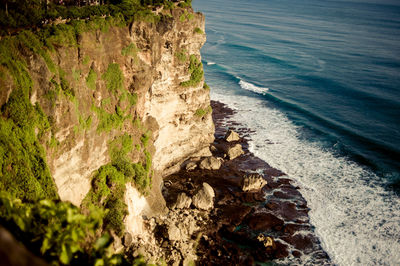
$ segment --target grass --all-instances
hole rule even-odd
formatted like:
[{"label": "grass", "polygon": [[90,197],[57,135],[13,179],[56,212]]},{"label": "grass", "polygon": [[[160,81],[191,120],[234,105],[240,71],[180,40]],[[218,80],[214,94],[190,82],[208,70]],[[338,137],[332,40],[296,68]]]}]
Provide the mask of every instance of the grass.
[{"label": "grass", "polygon": [[125,120],[129,118],[129,115],[125,115],[124,110],[123,112],[119,106],[115,107],[115,112],[111,113],[110,113],[101,107],[92,106],[92,108],[95,112],[96,113],[99,120],[99,123],[97,127],[97,132],[109,132],[113,129],[116,129],[121,128]]},{"label": "grass", "polygon": [[204,82],[203,87],[203,89],[208,90],[210,90],[210,88],[206,82]]}]

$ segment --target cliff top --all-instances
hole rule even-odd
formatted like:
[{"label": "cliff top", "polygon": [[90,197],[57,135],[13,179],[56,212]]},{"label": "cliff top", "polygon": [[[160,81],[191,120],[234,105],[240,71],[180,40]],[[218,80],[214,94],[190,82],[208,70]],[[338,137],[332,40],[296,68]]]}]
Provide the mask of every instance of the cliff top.
[{"label": "cliff top", "polygon": [[11,0],[3,0],[4,4],[0,5],[0,35],[9,35],[25,28],[32,28],[41,27],[47,24],[66,22],[67,20],[84,19],[105,16],[123,16],[127,20],[133,20],[133,18],[139,16],[143,17],[152,13],[157,14],[160,9],[173,9],[177,6],[182,7],[191,7],[191,0],[178,1],[174,0],[81,0],[49,0],[45,1],[39,0],[34,0],[30,1],[24,0],[15,1]]}]

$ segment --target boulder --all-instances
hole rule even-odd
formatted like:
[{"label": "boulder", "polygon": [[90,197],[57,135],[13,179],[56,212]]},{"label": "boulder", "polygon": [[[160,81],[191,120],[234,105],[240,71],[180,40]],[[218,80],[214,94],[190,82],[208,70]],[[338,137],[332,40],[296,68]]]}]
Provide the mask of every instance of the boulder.
[{"label": "boulder", "polygon": [[209,157],[207,157],[202,160],[199,165],[200,169],[213,170],[217,170],[221,167],[222,163],[218,158],[211,156]]},{"label": "boulder", "polygon": [[176,203],[175,202],[174,207],[180,209],[185,208],[189,208],[193,200],[184,193],[180,193],[177,198]]},{"label": "boulder", "polygon": [[203,187],[202,188],[193,198],[193,204],[196,208],[205,210],[209,210],[213,208],[215,194],[213,189],[209,184],[205,183],[203,183]]},{"label": "boulder", "polygon": [[197,168],[197,164],[194,162],[190,162],[186,164],[185,168],[187,171],[191,171],[196,169]]},{"label": "boulder", "polygon": [[233,146],[228,148],[226,153],[228,154],[229,160],[232,160],[238,157],[243,154],[244,154],[244,152],[241,145],[239,144],[237,144]]},{"label": "boulder", "polygon": [[258,191],[262,189],[267,183],[267,182],[261,175],[257,174],[251,174],[243,176],[242,183],[242,190],[246,192],[249,191]]},{"label": "boulder", "polygon": [[235,141],[239,141],[240,139],[240,138],[239,134],[232,130],[229,130],[226,134],[224,138],[226,141],[230,142]]}]

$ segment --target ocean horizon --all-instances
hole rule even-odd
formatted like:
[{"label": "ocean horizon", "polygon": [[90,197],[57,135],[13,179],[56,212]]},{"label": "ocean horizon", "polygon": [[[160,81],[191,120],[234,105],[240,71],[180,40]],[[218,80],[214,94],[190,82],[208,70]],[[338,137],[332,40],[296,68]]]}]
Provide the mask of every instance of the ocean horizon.
[{"label": "ocean horizon", "polygon": [[[252,152],[272,166],[283,171],[298,184],[311,209],[310,218],[323,247],[336,265],[400,265],[400,257],[400,145],[400,3],[393,1],[341,1],[293,0],[273,1],[253,0],[249,1],[203,0],[193,2],[194,10],[205,13],[207,41],[202,50],[206,81],[211,88],[211,99],[221,101],[237,111],[234,119],[253,130],[250,143]],[[312,258],[301,258],[302,263],[313,263]]]}]

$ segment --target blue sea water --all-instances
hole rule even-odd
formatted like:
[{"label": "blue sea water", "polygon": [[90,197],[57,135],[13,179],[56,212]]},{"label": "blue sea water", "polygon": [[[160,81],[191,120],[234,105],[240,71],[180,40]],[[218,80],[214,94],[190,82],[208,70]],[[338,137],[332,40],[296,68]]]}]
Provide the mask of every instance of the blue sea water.
[{"label": "blue sea water", "polygon": [[400,1],[347,0],[337,1],[305,0],[196,0],[193,8],[206,14],[206,27],[207,41],[202,50],[206,81],[211,86],[211,98],[221,101],[238,110],[235,119],[254,130],[251,143],[252,152],[272,165],[282,170],[297,181],[311,208],[310,217],[323,246],[334,262],[340,265],[400,265]]}]

